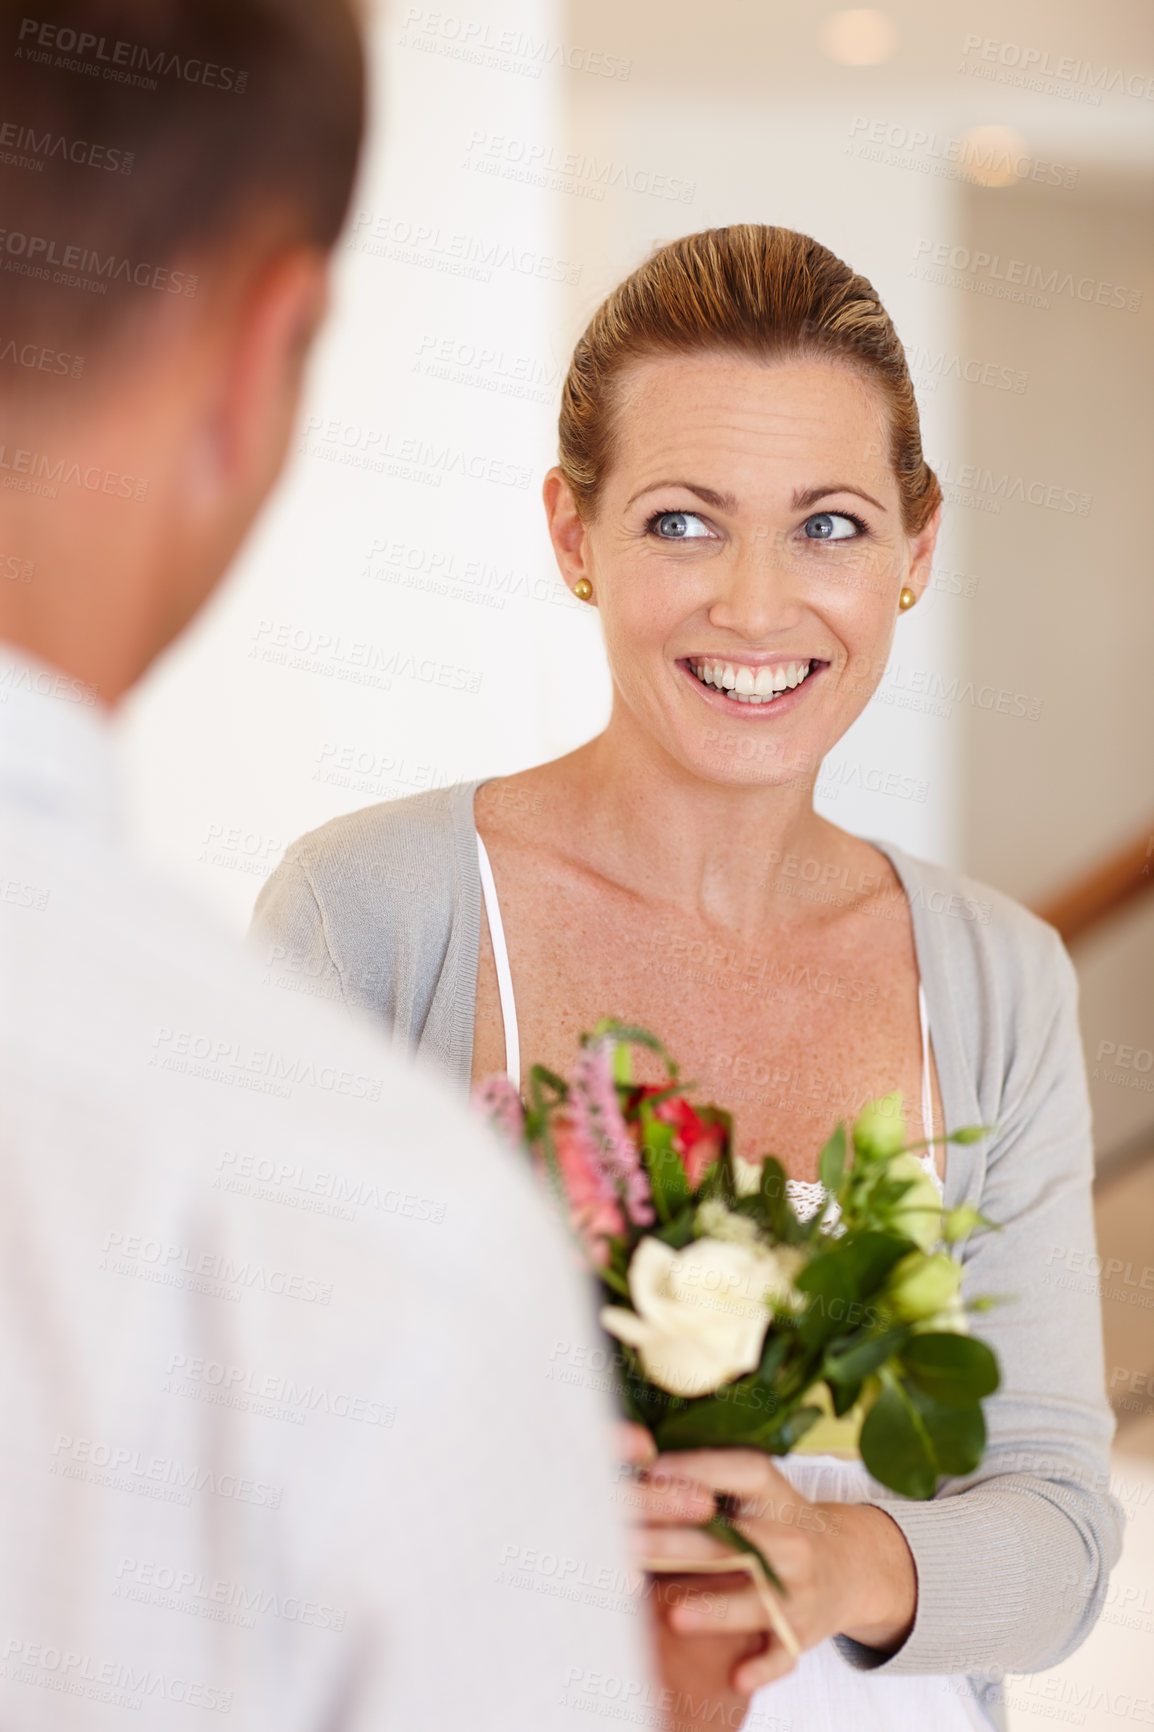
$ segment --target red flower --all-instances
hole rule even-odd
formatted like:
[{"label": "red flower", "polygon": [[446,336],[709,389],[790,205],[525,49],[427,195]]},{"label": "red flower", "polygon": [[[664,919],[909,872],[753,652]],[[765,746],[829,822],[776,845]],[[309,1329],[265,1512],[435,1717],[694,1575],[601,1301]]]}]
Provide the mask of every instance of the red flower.
[{"label": "red flower", "polygon": [[[707,1169],[723,1155],[727,1133],[724,1123],[705,1121],[685,1097],[674,1095],[658,1103],[653,1109],[655,1117],[674,1128],[674,1147],[682,1161],[691,1190],[697,1191]],[[645,1094],[660,1093],[655,1088]]]}]

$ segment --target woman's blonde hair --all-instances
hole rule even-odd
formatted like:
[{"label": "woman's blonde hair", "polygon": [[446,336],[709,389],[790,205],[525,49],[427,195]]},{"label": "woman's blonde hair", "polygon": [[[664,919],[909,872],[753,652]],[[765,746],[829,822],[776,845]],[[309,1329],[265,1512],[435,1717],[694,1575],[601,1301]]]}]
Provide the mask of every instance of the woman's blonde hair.
[{"label": "woman's blonde hair", "polygon": [[686,236],[661,247],[602,302],[576,346],[563,390],[559,424],[560,465],[583,516],[591,518],[614,455],[616,389],[622,372],[634,362],[656,356],[715,352],[747,355],[757,360],[828,359],[844,363],[880,387],[890,418],[892,466],[898,482],[907,534],[922,529],[942,497],[940,487],[922,452],[918,411],[902,345],[872,285],[820,243],[791,229],[743,223]]}]

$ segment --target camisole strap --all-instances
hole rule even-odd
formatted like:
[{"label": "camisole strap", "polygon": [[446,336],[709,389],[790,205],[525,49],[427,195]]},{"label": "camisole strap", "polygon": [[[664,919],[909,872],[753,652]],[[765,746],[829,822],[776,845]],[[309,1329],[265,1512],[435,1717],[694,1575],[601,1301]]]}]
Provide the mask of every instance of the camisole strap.
[{"label": "camisole strap", "polygon": [[483,897],[494,955],[503,1022],[506,1053],[506,1071],[515,1088],[520,1089],[519,1034],[508,953],[492,869],[485,845],[477,832],[478,860]]},{"label": "camisole strap", "polygon": [[[930,1062],[930,1052],[927,1004],[922,984],[919,979],[918,997],[922,1063],[922,1100],[923,1136],[931,1140],[934,1136],[933,1099]],[[927,1150],[927,1167],[931,1164],[934,1151],[932,1145]]]}]

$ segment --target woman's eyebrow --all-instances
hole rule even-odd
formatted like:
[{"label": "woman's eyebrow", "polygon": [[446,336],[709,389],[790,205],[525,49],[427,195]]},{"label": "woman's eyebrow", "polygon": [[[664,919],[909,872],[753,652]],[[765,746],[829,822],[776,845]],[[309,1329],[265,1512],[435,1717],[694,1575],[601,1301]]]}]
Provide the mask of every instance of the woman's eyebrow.
[{"label": "woman's eyebrow", "polygon": [[[715,509],[731,512],[736,511],[737,503],[735,495],[719,492],[703,485],[676,479],[669,479],[646,485],[632,496],[627,503],[626,509],[645,494],[665,488],[680,488],[693,494]],[[825,497],[839,493],[849,493],[862,498],[885,514],[888,508],[862,489],[847,483],[833,483],[796,491],[792,497],[791,510],[803,510]]]},{"label": "woman's eyebrow", "polygon": [[803,510],[826,496],[847,491],[869,502],[882,512],[886,512],[886,507],[863,490],[850,484],[834,483],[795,492],[792,501],[792,509]]},{"label": "woman's eyebrow", "polygon": [[681,488],[694,494],[704,502],[719,510],[732,511],[736,508],[736,500],[733,495],[720,493],[702,485],[679,480],[664,480],[656,483],[648,484],[633,495],[627,503],[626,510],[639,498],[647,493],[665,488]]}]

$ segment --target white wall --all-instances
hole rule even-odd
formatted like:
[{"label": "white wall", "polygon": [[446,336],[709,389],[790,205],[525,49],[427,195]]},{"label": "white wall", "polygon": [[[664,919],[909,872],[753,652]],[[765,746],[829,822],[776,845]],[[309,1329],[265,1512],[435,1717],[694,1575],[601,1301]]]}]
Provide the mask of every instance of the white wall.
[{"label": "white wall", "polygon": [[315,362],[295,454],[280,489],[228,585],[195,629],[157,669],[126,715],[132,820],[147,851],[242,928],[260,884],[292,837],[339,812],[473,774],[505,772],[566,748],[598,727],[608,699],[593,620],[564,590],[541,526],[540,479],[553,459],[561,277],[572,273],[552,198],[536,187],[476,172],[475,137],[500,124],[547,142],[557,118],[560,34],[549,0],[508,0],[496,26],[468,3],[453,14],[400,4],[375,25],[375,125],[348,235],[339,252],[335,311]]}]

